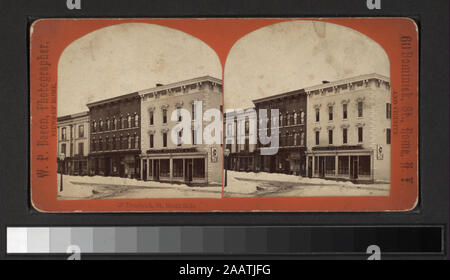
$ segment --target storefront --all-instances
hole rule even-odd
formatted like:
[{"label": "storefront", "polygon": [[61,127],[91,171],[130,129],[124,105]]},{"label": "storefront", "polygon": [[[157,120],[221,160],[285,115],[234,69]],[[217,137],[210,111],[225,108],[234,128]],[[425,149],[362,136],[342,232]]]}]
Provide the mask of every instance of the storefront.
[{"label": "storefront", "polygon": [[138,152],[120,153],[116,153],[112,152],[93,156],[90,157],[90,175],[113,176],[117,177],[130,178],[140,178],[140,165],[139,156]]},{"label": "storefront", "polygon": [[314,147],[312,152],[307,153],[307,163],[308,177],[313,177],[329,179],[336,179],[349,180],[361,182],[373,182],[373,154],[372,150],[361,149],[363,148],[358,145],[356,146],[321,147]]},{"label": "storefront", "polygon": [[241,153],[234,153],[230,154],[228,159],[229,161],[228,169],[236,171],[253,172],[258,171],[256,170],[255,157],[255,153],[243,152],[239,152]]},{"label": "storefront", "polygon": [[175,182],[190,184],[208,184],[208,153],[200,152],[195,148],[181,148],[179,149],[148,150],[146,154],[141,156],[142,176],[142,180],[147,181],[157,181],[174,183]]},{"label": "storefront", "polygon": [[257,157],[256,164],[256,169],[264,172],[275,173],[280,173],[298,175],[305,176],[306,172],[306,159],[303,148],[282,148],[274,155],[262,155]]}]

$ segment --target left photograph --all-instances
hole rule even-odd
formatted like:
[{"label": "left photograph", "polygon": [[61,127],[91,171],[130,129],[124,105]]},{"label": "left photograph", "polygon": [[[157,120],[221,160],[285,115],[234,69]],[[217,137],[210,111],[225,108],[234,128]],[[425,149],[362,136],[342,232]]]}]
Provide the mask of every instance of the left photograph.
[{"label": "left photograph", "polygon": [[182,31],[154,24],[140,23],[123,23],[99,29],[76,40],[67,46],[62,53],[58,63],[57,87],[57,196],[59,200],[127,199],[152,198],[222,198],[222,148],[220,142],[203,136],[222,123],[222,67],[215,51],[202,41]]}]

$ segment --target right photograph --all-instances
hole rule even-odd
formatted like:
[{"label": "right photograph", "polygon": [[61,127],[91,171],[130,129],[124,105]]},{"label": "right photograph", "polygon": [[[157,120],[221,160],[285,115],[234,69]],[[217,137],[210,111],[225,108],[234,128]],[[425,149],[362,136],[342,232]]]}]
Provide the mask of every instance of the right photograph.
[{"label": "right photograph", "polygon": [[363,34],[344,26],[320,21],[306,20],[294,20],[266,26],[246,35],[235,43],[226,59],[224,80],[224,197],[304,197],[327,196],[389,196],[391,171],[391,97],[389,56],[379,44]]}]

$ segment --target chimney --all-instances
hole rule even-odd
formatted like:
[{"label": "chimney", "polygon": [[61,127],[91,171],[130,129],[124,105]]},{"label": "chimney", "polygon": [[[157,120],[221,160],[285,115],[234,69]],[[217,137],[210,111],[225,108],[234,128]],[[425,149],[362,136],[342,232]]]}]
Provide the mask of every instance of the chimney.
[{"label": "chimney", "polygon": [[331,83],[329,81],[325,80],[322,81],[323,84],[326,84]]},{"label": "chimney", "polygon": [[157,87],[163,86],[163,84],[161,83],[157,83],[156,86]]}]

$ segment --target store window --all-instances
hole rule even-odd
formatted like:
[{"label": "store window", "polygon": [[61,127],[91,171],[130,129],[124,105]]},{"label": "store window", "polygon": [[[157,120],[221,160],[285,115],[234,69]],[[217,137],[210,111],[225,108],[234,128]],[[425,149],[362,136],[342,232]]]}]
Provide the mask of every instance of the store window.
[{"label": "store window", "polygon": [[325,167],[326,167],[325,172],[327,175],[335,175],[335,157],[333,156],[326,156],[325,158],[326,162]]},{"label": "store window", "polygon": [[163,177],[170,177],[170,160],[168,159],[160,159],[160,176]]},{"label": "store window", "polygon": [[370,175],[370,171],[371,165],[370,160],[370,156],[359,156],[359,166],[358,171],[359,175],[371,176]]},{"label": "store window", "polygon": [[183,159],[173,159],[173,177],[179,177],[177,178],[183,177]]},{"label": "store window", "polygon": [[349,156],[339,156],[338,159],[338,174],[341,175],[348,175],[349,173]]},{"label": "store window", "polygon": [[196,178],[205,178],[205,159],[203,158],[197,158],[193,160],[193,177]]}]

